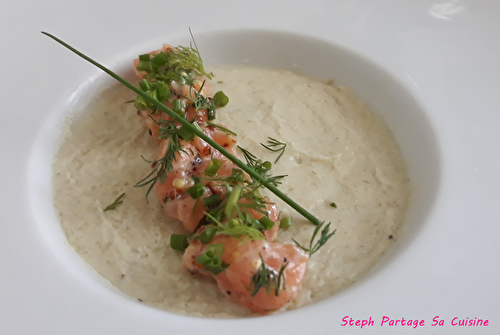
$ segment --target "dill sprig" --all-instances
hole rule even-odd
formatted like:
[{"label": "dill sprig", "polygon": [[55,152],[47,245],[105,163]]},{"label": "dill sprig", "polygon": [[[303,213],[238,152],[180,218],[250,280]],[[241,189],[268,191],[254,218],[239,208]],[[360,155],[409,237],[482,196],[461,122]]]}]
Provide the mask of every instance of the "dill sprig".
[{"label": "dill sprig", "polygon": [[141,158],[146,162],[154,165],[153,171],[144,178],[135,184],[134,187],[143,187],[149,185],[149,187],[146,193],[146,200],[149,205],[148,197],[153,188],[157,182],[163,183],[167,177],[167,175],[173,168],[173,162],[176,160],[175,155],[182,150],[178,134],[173,133],[168,141],[168,146],[164,157],[154,161],[150,161],[146,159],[141,155]]},{"label": "dill sprig", "polygon": [[45,35],[57,42],[88,62],[99,68],[122,84],[142,97],[146,101],[152,104],[158,109],[172,117],[174,121],[178,122],[187,129],[202,139],[215,149],[225,156],[237,166],[248,174],[253,179],[268,189],[304,217],[312,223],[316,225],[320,225],[321,221],[293,200],[287,196],[276,187],[276,180],[271,181],[256,171],[234,156],[227,150],[197,128],[187,120],[179,115],[156,99],[147,94],[109,69],[72,47],[58,38],[46,32],[41,33]]},{"label": "dill sprig", "polygon": [[330,233],[330,227],[331,223],[328,223],[322,230],[319,238],[313,246],[314,240],[319,231],[325,222],[323,222],[316,226],[309,244],[309,248],[304,247],[299,244],[296,240],[292,238],[293,242],[300,248],[306,252],[308,252],[310,257],[322,247],[336,232],[336,229]]},{"label": "dill sprig", "polygon": [[214,122],[207,121],[207,124],[210,126],[212,126],[221,130],[225,133],[229,135],[237,136],[237,134],[229,129],[218,124],[212,123]]},{"label": "dill sprig", "polygon": [[122,193],[114,202],[106,207],[103,211],[104,212],[108,211],[109,210],[115,210],[117,206],[123,203],[123,201],[121,200],[125,195],[127,193]]},{"label": "dill sprig", "polygon": [[[273,176],[269,173],[272,167],[272,163],[268,161],[263,161],[259,159],[253,154],[240,146],[237,146],[243,154],[244,157],[247,163],[247,166],[257,173],[266,180],[267,183],[271,184],[276,187],[276,186],[281,184],[281,180],[288,175],[281,175]],[[256,188],[263,186],[268,187],[262,183],[259,179],[251,175],[252,178],[256,184]]]},{"label": "dill sprig", "polygon": [[[190,90],[190,95],[189,97],[182,95],[185,99],[193,103],[196,110],[197,111],[204,109],[215,109],[215,105],[213,101],[207,97],[200,93],[203,89],[206,81],[204,80],[200,86],[199,90],[198,91],[194,90]],[[191,94],[192,91],[194,91],[194,98]]]},{"label": "dill sprig", "polygon": [[202,75],[210,79],[212,78],[212,73],[207,73],[204,68],[203,62],[197,45],[191,30],[189,30],[192,40],[189,47],[180,46],[174,47],[168,52],[162,51],[156,55],[146,54],[139,56],[139,63],[137,67],[137,71],[143,71],[147,73],[146,78],[153,81],[163,81],[169,84],[174,80],[182,84],[193,84],[194,77]]},{"label": "dill sprig", "polygon": [[255,296],[259,292],[261,288],[265,288],[266,292],[269,294],[274,287],[275,292],[275,296],[279,296],[279,293],[282,285],[284,290],[286,289],[285,279],[285,275],[284,271],[289,262],[285,263],[280,269],[279,272],[270,267],[266,265],[263,259],[261,254],[259,253],[261,263],[257,271],[251,278],[249,286],[244,287],[250,292],[251,296]]},{"label": "dill sprig", "polygon": [[268,137],[267,146],[262,143],[260,143],[263,147],[272,152],[280,152],[279,156],[276,159],[274,163],[276,164],[280,158],[281,158],[285,151],[287,145],[285,142],[281,142],[271,137]]},{"label": "dill sprig", "polygon": [[210,79],[212,79],[213,73],[207,73],[204,68],[203,61],[200,52],[193,34],[189,27],[189,32],[192,40],[189,47],[178,46],[179,54],[184,55],[184,66],[190,66],[201,74]]}]

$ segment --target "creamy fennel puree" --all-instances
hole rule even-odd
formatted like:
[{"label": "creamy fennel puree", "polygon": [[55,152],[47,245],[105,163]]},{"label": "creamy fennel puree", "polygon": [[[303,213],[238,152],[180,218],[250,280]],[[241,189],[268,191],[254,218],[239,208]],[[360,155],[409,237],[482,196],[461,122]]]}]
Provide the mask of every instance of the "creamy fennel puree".
[{"label": "creamy fennel puree", "polygon": [[[292,309],[307,305],[330,296],[354,282],[375,265],[393,244],[404,219],[409,197],[409,181],[399,149],[388,127],[367,108],[350,90],[286,71],[244,67],[213,67],[212,93],[222,89],[230,99],[230,104],[218,111],[217,120],[238,134],[238,143],[259,157],[272,161],[278,156],[259,146],[270,136],[287,143],[286,152],[273,168],[273,174],[289,174],[280,189],[322,220],[330,221],[337,230],[336,235],[311,258],[301,289],[293,301],[283,309]],[[227,301],[213,280],[199,275],[193,276],[181,266],[182,253],[170,249],[169,236],[173,233],[186,233],[180,222],[164,217],[159,202],[152,192],[149,206],[145,200],[146,188],[133,188],[134,184],[149,173],[149,166],[139,155],[151,160],[157,147],[131,104],[123,103],[134,98],[132,93],[117,84],[106,90],[87,107],[79,121],[70,126],[54,162],[54,203],[69,243],[89,265],[121,291],[149,305],[174,312],[200,316],[229,317],[251,315],[247,309]],[[290,243],[292,237],[304,245],[308,245],[314,226],[272,195],[283,216],[293,216],[293,227],[279,231],[278,241]],[[123,202],[116,210],[102,212],[122,192],[126,192]],[[337,208],[329,206],[333,201]]]}]

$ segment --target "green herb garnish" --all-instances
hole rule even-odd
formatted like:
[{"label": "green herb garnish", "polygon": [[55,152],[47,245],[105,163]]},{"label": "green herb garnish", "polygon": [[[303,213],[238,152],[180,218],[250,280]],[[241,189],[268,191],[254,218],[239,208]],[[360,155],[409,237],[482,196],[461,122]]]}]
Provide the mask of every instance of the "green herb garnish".
[{"label": "green herb garnish", "polygon": [[218,230],[214,227],[210,226],[210,227],[204,229],[201,233],[194,236],[193,239],[194,240],[198,239],[199,240],[204,244],[208,244],[211,240],[212,241],[217,231]]},{"label": "green herb garnish", "polygon": [[269,230],[273,228],[275,223],[268,217],[264,215],[261,219],[258,220],[259,222],[263,227],[262,231],[263,230]]},{"label": "green herb garnish", "polygon": [[212,99],[214,103],[217,108],[223,107],[227,105],[229,101],[229,99],[222,91],[218,91],[213,97]]},{"label": "green herb garnish", "polygon": [[281,142],[271,137],[268,137],[267,145],[260,143],[263,147],[272,152],[280,152],[279,156],[276,158],[275,163],[277,163],[284,153],[287,145],[285,142]]},{"label": "green herb garnish", "polygon": [[[209,243],[213,238],[217,234],[229,236],[234,238],[238,238],[246,236],[246,239],[256,240],[260,239],[264,239],[264,235],[256,228],[250,224],[239,218],[235,218],[229,219],[225,225],[220,222],[220,218],[221,217],[217,218],[210,213],[205,213],[208,219],[212,224],[205,226],[205,230],[201,233],[194,236],[194,239],[199,239],[203,243]],[[223,215],[223,213],[215,211],[214,214]]]},{"label": "green herb garnish", "polygon": [[[150,163],[154,167],[152,172],[145,177],[137,183],[134,187],[141,187],[149,185],[148,189],[146,193],[146,200],[149,205],[148,197],[154,186],[158,182],[163,183],[167,176],[168,172],[172,171],[176,153],[182,150],[180,143],[179,137],[177,133],[177,129],[174,125],[170,127],[163,127],[164,135],[162,135],[162,126],[160,129],[160,134],[159,138],[170,136],[166,153],[163,158],[155,161],[151,161],[147,160],[141,155],[142,159],[146,162]],[[176,129],[174,131],[172,127]],[[169,130],[165,129],[168,128]]]},{"label": "green herb garnish", "polygon": [[[239,146],[238,145],[238,149],[242,152],[247,163],[247,166],[251,168],[254,172],[258,173],[261,177],[265,178],[268,184],[272,184],[273,188],[282,183],[281,182],[281,179],[285,178],[288,175],[271,176],[269,172],[272,167],[272,163],[268,161],[263,161],[259,159],[253,154],[247,150]],[[265,185],[261,184],[259,178],[255,178],[250,174],[253,180],[259,183],[257,184],[257,188],[261,187],[261,185],[271,190],[268,186],[270,185]]]},{"label": "green herb garnish", "polygon": [[204,205],[206,207],[212,207],[212,206],[220,204],[220,203],[222,200],[220,194],[214,194],[212,195],[207,197],[203,199]]},{"label": "green herb garnish", "polygon": [[190,187],[186,190],[189,195],[194,199],[197,199],[203,196],[205,188],[204,184],[200,182],[199,182],[194,185]]},{"label": "green herb garnish", "polygon": [[184,251],[188,246],[189,245],[187,236],[185,235],[175,234],[171,234],[170,239],[170,245],[173,250],[175,250]]},{"label": "green herb garnish", "polygon": [[148,54],[140,55],[137,70],[146,72],[146,79],[162,81],[169,83],[174,80],[182,84],[191,84],[193,81],[193,77],[200,76],[204,76],[210,79],[212,78],[212,74],[205,71],[200,53],[190,29],[192,40],[189,47],[178,46],[167,52],[162,51],[155,55]]},{"label": "green herb garnish", "polygon": [[191,129],[185,126],[183,126],[177,129],[177,134],[183,139],[187,142],[191,142],[195,137],[195,135],[191,130]]},{"label": "green herb garnish", "polygon": [[225,133],[230,135],[237,136],[237,134],[229,129],[214,123],[209,121],[207,121],[207,124],[210,126],[212,126],[221,130]]},{"label": "green herb garnish", "polygon": [[281,267],[279,272],[267,266],[264,261],[261,254],[259,252],[259,256],[261,260],[261,263],[257,271],[251,278],[250,284],[246,289],[250,292],[251,296],[255,296],[259,292],[261,288],[265,288],[268,295],[274,287],[275,292],[275,296],[279,296],[279,292],[282,285],[284,290],[286,288],[285,279],[285,275],[284,271],[289,262],[286,263]]},{"label": "green herb garnish", "polygon": [[336,203],[332,202],[330,204],[331,207],[336,208],[337,208],[337,207]]},{"label": "green herb garnish", "polygon": [[220,259],[223,252],[223,244],[210,244],[205,247],[204,252],[196,257],[196,262],[204,267],[204,269],[210,272],[215,275],[216,275],[225,270],[229,265]]},{"label": "green herb garnish", "polygon": [[214,109],[207,109],[207,120],[210,121],[215,120],[216,118],[216,110]]},{"label": "green herb garnish", "polygon": [[293,242],[300,248],[306,252],[308,252],[310,257],[316,252],[335,234],[336,230],[336,229],[332,232],[330,234],[330,227],[331,223],[328,223],[322,230],[319,238],[313,246],[314,240],[320,228],[324,225],[324,222],[320,223],[322,224],[317,225],[313,233],[312,237],[310,241],[309,248],[306,248],[300,245],[296,240],[292,238]]},{"label": "green herb garnish", "polygon": [[204,172],[205,175],[211,177],[215,176],[222,165],[223,164],[222,161],[218,160],[219,159],[212,158],[212,159],[207,167]]},{"label": "green herb garnish", "polygon": [[172,106],[173,111],[180,115],[181,115],[182,111],[182,100],[178,99],[174,99],[173,102],[173,108]]},{"label": "green herb garnish", "polygon": [[[194,106],[197,112],[198,111],[203,109],[212,110],[210,109],[215,109],[216,107],[212,99],[208,99],[210,98],[204,96],[201,92],[205,84],[204,80],[198,91],[192,90],[190,90],[190,96],[188,97],[183,95],[184,98],[193,103]],[[194,91],[194,96],[192,96],[192,91]]]},{"label": "green herb garnish", "polygon": [[108,211],[109,210],[115,210],[117,206],[123,203],[123,201],[121,200],[125,195],[127,193],[122,193],[114,202],[106,207],[103,211],[104,212]]},{"label": "green herb garnish", "polygon": [[290,217],[285,217],[287,218],[282,218],[280,221],[280,228],[288,228],[293,225],[292,218]]},{"label": "green herb garnish", "polygon": [[[163,82],[159,81],[155,82],[151,82],[145,79],[144,79],[138,83],[142,91],[149,96],[163,103],[165,103],[170,97],[171,93],[168,85]],[[134,101],[134,107],[139,110],[144,111],[151,108],[153,112],[156,112],[156,107],[151,103],[144,100],[145,99],[138,95]]]},{"label": "green herb garnish", "polygon": [[280,286],[281,288],[281,283],[283,283],[283,289],[286,290],[286,285],[285,276],[284,272],[286,268],[289,263],[287,261],[280,269],[279,274],[278,272],[278,277],[276,285],[275,296],[279,296]]},{"label": "green herb garnish", "polygon": [[226,205],[224,209],[224,213],[226,218],[231,218],[233,212],[237,205],[237,203],[240,198],[240,196],[242,188],[240,185],[235,185],[237,186],[234,186],[228,198]]},{"label": "green herb garnish", "polygon": [[239,238],[244,236],[246,237],[243,241],[248,239],[253,240],[263,240],[264,236],[259,230],[253,227],[242,224],[239,220],[234,220],[229,220],[230,224],[219,228],[216,233],[219,234],[229,236],[235,238]]}]

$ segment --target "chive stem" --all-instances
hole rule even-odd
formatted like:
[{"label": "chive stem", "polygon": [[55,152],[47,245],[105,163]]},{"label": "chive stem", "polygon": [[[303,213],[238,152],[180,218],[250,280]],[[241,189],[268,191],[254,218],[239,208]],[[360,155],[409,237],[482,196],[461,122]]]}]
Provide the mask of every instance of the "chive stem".
[{"label": "chive stem", "polygon": [[221,201],[221,195],[216,193],[203,199],[204,205],[206,207],[210,207],[214,205],[219,204]]},{"label": "chive stem", "polygon": [[227,202],[224,212],[226,218],[230,219],[234,209],[237,203],[240,198],[240,196],[242,189],[241,185],[235,185],[232,190]]},{"label": "chive stem", "polygon": [[214,103],[217,108],[223,107],[227,105],[229,101],[229,99],[222,91],[218,91],[213,97],[213,99]]},{"label": "chive stem", "polygon": [[265,230],[269,230],[272,229],[275,224],[275,222],[273,221],[268,217],[264,215],[260,220],[257,220],[264,226]]},{"label": "chive stem", "polygon": [[212,121],[216,119],[216,110],[214,109],[207,109],[207,117],[208,121]]},{"label": "chive stem", "polygon": [[188,240],[186,235],[175,234],[171,234],[170,239],[170,245],[173,250],[175,250],[184,251],[188,246],[189,245]]},{"label": "chive stem", "polygon": [[182,101],[179,99],[174,99],[173,104],[173,110],[176,114],[180,115],[180,114],[182,111]]},{"label": "chive stem", "polygon": [[173,119],[189,129],[190,127],[194,134],[202,139],[230,160],[237,166],[272,192],[309,221],[315,225],[320,225],[321,221],[279,190],[278,188],[271,184],[268,180],[231,154],[227,150],[190,123],[189,121],[183,118],[160,102],[133,85],[115,73],[89,57],[85,55],[53,35],[45,32],[40,32],[49,37],[65,47],[82,58],[99,68],[122,84],[142,97],[146,101],[152,104],[173,118]]},{"label": "chive stem", "polygon": [[204,173],[205,175],[210,177],[214,177],[223,164],[220,160],[213,158],[210,162],[208,166],[205,170]]},{"label": "chive stem", "polygon": [[285,217],[280,220],[280,228],[287,228],[293,225],[291,217]]},{"label": "chive stem", "polygon": [[194,185],[190,187],[186,190],[189,195],[194,199],[197,199],[201,197],[204,193],[205,188],[203,184],[204,183],[199,182]]}]

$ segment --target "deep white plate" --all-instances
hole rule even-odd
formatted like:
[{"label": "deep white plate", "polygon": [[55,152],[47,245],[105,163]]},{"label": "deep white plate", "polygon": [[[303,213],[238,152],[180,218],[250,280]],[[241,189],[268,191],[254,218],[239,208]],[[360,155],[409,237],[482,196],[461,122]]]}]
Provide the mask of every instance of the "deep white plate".
[{"label": "deep white plate", "polygon": [[[498,42],[500,2],[481,0],[436,2],[430,1],[251,1],[239,3],[229,1],[181,2],[157,1],[59,1],[27,1],[1,5],[0,24],[2,111],[1,132],[0,251],[0,325],[2,334],[266,334],[332,334],[340,331],[355,332],[360,328],[342,325],[345,316],[376,321],[364,330],[377,334],[416,332],[412,327],[380,325],[382,318],[424,320],[420,333],[500,334],[500,270],[498,266],[500,225],[500,183],[498,81],[500,77],[500,46]],[[156,47],[163,42],[186,43],[188,25],[194,30],[207,63],[240,62],[247,56],[256,63],[333,77],[349,86],[386,118],[403,150],[416,191],[405,232],[389,256],[364,279],[339,294],[307,308],[268,317],[231,320],[214,320],[184,317],[149,308],[117,292],[85,266],[66,243],[51,209],[50,165],[62,116],[82,104],[99,88],[112,82],[97,70],[39,33],[42,29],[51,32],[115,70],[124,72],[133,56]],[[450,325],[454,317],[489,319],[487,327],[459,327]],[[443,326],[432,326],[432,318],[446,321]]]}]

